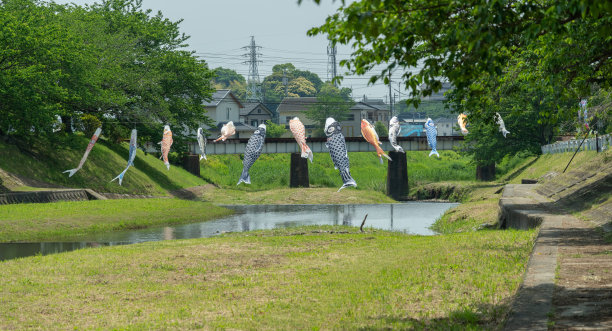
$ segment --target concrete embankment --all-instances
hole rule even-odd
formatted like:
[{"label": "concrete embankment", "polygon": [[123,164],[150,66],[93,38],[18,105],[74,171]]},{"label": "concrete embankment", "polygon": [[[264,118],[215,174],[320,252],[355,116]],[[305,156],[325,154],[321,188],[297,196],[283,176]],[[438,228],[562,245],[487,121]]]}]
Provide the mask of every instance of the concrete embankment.
[{"label": "concrete embankment", "polygon": [[41,203],[63,201],[103,200],[107,199],[107,198],[90,189],[64,189],[60,190],[44,191],[20,192],[13,192],[0,194],[0,205],[6,204],[27,203]]},{"label": "concrete embankment", "polygon": [[[532,185],[520,184],[506,185],[499,203],[500,208],[499,223],[502,228],[525,229],[539,227],[539,234],[527,267],[521,287],[513,304],[505,328],[507,330],[546,330],[552,325],[561,328],[570,327],[602,329],[612,328],[612,320],[609,313],[612,306],[612,296],[601,297],[600,293],[611,293],[609,270],[612,266],[612,259],[606,257],[612,246],[605,241],[597,228],[607,231],[612,223],[612,163],[605,159],[565,174],[552,174],[541,184]],[[580,300],[567,301],[573,294],[580,293]],[[559,284],[559,277],[571,287]],[[569,260],[575,257],[584,259],[581,261]],[[581,219],[577,219],[573,214],[580,215]]]}]

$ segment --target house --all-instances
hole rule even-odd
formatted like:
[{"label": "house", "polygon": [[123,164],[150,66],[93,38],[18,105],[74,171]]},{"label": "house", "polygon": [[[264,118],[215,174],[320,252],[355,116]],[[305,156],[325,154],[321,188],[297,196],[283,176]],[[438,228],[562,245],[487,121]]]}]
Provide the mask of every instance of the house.
[{"label": "house", "polygon": [[460,130],[458,128],[457,118],[439,118],[435,120],[434,119],[434,123],[437,128],[437,132],[438,136],[461,136]]},{"label": "house", "polygon": [[264,104],[260,102],[244,102],[244,107],[240,109],[240,122],[250,125],[252,127],[256,127],[260,124],[264,123],[268,120],[272,121],[274,116],[273,112]]},{"label": "house", "polygon": [[[284,125],[289,129],[289,121],[295,117],[298,117],[305,127],[307,137],[311,137],[314,132],[316,124],[305,116],[305,112],[317,103],[317,97],[285,97],[278,106],[277,111],[279,124]],[[291,137],[291,133],[290,132],[284,136]]]},{"label": "house", "polygon": [[220,130],[223,124],[232,121],[236,129],[236,135],[231,138],[249,138],[255,130],[255,127],[249,125],[242,122],[240,117],[241,111],[245,107],[229,89],[222,89],[214,92],[210,101],[203,102],[208,116],[214,121],[215,125],[210,127],[203,125],[210,133],[211,137],[216,137],[220,135]]},{"label": "house", "polygon": [[[442,85],[439,91],[433,93],[429,96],[420,98],[423,101],[442,101],[446,100],[446,98],[443,94],[453,88],[452,84],[449,82],[442,82]],[[421,85],[421,88],[424,88],[424,85]]]},{"label": "house", "polygon": [[[373,124],[377,121],[381,121],[387,125],[390,118],[389,106],[374,99],[374,104],[363,101],[357,102],[350,108],[346,118],[340,121],[343,133],[347,137],[361,136],[361,119],[366,119]],[[279,116],[279,124],[287,125],[292,118],[298,117],[305,126],[307,136],[311,136],[317,124],[305,117],[305,112],[317,103],[317,97],[303,97],[299,98],[293,97],[287,97],[282,100],[277,109]]]}]

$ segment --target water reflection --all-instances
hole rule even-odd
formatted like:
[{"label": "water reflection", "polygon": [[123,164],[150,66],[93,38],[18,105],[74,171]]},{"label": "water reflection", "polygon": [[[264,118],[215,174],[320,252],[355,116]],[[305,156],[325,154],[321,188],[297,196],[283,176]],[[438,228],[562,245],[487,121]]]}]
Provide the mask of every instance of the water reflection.
[{"label": "water reflection", "polygon": [[432,223],[448,209],[458,204],[454,203],[409,202],[398,204],[359,205],[272,205],[226,206],[235,210],[237,214],[224,218],[210,221],[173,226],[98,234],[90,237],[84,238],[82,242],[62,243],[16,243],[0,244],[0,260],[42,254],[43,255],[102,245],[106,246],[153,241],[209,237],[227,232],[237,232],[307,225],[337,225],[360,226],[366,214],[368,216],[364,227],[397,231],[421,235],[431,235],[435,233],[429,229]]}]

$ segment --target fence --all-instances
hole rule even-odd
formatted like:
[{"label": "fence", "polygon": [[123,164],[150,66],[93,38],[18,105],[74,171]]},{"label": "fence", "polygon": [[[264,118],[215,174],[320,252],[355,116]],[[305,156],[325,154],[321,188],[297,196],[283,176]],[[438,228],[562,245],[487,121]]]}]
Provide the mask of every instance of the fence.
[{"label": "fence", "polygon": [[[575,140],[562,141],[547,145],[541,147],[543,154],[551,154],[569,152],[574,152],[578,147],[582,141],[582,139]],[[606,135],[595,138],[586,139],[580,148],[580,150],[596,150],[598,145],[599,151],[602,151],[608,149],[612,146],[612,137],[611,133]]]}]

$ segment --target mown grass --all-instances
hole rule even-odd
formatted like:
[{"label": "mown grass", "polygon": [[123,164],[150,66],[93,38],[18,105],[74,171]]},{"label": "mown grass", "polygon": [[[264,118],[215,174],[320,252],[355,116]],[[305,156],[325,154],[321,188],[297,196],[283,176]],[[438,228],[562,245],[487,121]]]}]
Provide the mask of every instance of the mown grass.
[{"label": "mown grass", "polygon": [[65,187],[90,188],[100,192],[125,193],[160,195],[168,195],[166,191],[207,184],[204,180],[193,175],[180,167],[172,166],[168,172],[162,161],[150,154],[146,155],[140,149],[137,153],[134,167],[130,167],[125,176],[121,187],[116,181],[109,182],[126,168],[129,148],[128,143],[116,144],[109,143],[102,139],[98,140],[82,169],[70,178],[63,171],[77,167],[83,155],[89,140],[81,135],[73,135],[64,138],[54,146],[48,143],[36,142],[27,146],[27,150],[21,149],[14,145],[0,142],[0,168],[6,171],[29,178]]},{"label": "mown grass", "polygon": [[260,191],[246,191],[229,188],[227,189],[210,189],[203,192],[202,198],[207,201],[212,201],[217,204],[229,205],[230,204],[363,204],[386,203],[395,203],[396,201],[382,193],[377,191],[355,190],[343,190],[338,193],[336,188],[282,188]]},{"label": "mown grass", "polygon": [[149,227],[159,225],[184,223],[207,220],[231,214],[230,210],[207,203],[174,199],[127,199],[125,200],[109,200],[62,202],[39,204],[0,205],[0,242],[15,242],[62,241],[73,240],[86,235],[96,233]]},{"label": "mown grass", "polygon": [[[225,188],[232,188],[243,191],[254,191],[288,187],[290,171],[290,154],[262,154],[250,170],[252,184],[236,186],[243,167],[240,155],[210,155],[207,160],[201,160],[201,176],[208,181]],[[408,178],[410,186],[418,183],[448,180],[473,180],[475,173],[475,166],[470,163],[470,158],[462,156],[453,151],[440,151],[441,158],[429,157],[427,152],[407,152]],[[386,185],[387,163],[381,165],[374,152],[349,152],[351,174],[358,184],[357,190],[372,190],[385,193]],[[342,182],[338,172],[334,166],[328,153],[315,153],[313,163],[309,163],[309,175],[311,187],[340,187]]]},{"label": "mown grass", "polygon": [[442,236],[425,237],[370,230],[363,234],[350,227],[306,227],[248,233],[202,239],[155,242],[134,245],[97,248],[45,256],[38,256],[0,262],[0,329],[42,328],[47,329],[308,329],[500,329],[510,301],[520,283],[534,241],[535,231],[482,231]]}]

